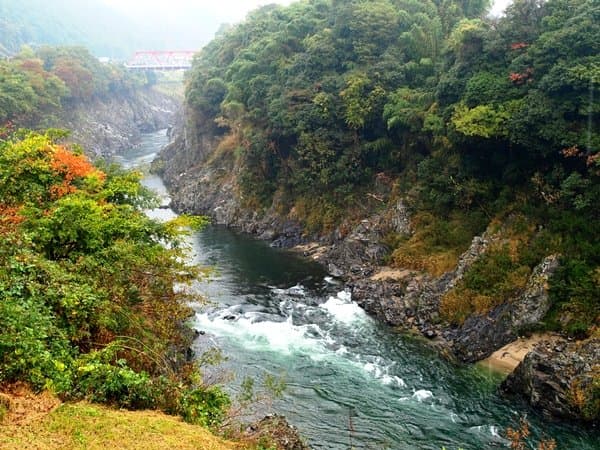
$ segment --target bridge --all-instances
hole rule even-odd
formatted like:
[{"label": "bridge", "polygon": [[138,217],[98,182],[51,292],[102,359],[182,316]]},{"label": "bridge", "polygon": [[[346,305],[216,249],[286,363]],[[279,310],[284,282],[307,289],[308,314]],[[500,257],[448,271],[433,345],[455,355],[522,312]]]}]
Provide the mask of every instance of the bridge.
[{"label": "bridge", "polygon": [[129,61],[125,65],[126,69],[137,70],[184,70],[192,67],[192,62],[195,51],[137,51]]}]

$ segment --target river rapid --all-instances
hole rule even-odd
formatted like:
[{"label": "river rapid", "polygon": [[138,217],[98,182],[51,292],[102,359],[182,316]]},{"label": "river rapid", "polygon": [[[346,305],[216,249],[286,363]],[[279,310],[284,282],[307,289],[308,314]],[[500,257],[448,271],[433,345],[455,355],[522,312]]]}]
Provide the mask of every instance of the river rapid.
[{"label": "river rapid", "polygon": [[[286,388],[282,397],[261,408],[261,412],[274,412],[285,415],[312,447],[318,449],[472,449],[509,448],[509,443],[503,436],[507,427],[517,427],[520,416],[528,419],[534,440],[543,437],[556,439],[559,449],[598,449],[597,434],[567,425],[547,422],[523,405],[501,398],[496,391],[503,376],[478,366],[455,366],[444,360],[423,341],[402,335],[372,319],[352,301],[351,295],[340,282],[328,277],[322,267],[293,253],[271,248],[268,244],[217,226],[210,226],[191,236],[193,262],[215,269],[208,280],[199,280],[194,287],[208,299],[207,305],[196,305],[193,326],[202,333],[194,344],[197,355],[212,347],[219,347],[227,358],[217,369],[207,372],[211,376],[228,378],[227,388],[236,396],[245,377],[253,377],[257,385],[268,375],[285,380]],[[126,168],[147,169],[155,154],[169,141],[163,132],[145,135],[142,144],[119,159]],[[161,197],[164,205],[169,203],[168,193],[159,177],[147,174],[143,182]],[[175,212],[164,208],[148,212],[160,220],[175,217]]]}]

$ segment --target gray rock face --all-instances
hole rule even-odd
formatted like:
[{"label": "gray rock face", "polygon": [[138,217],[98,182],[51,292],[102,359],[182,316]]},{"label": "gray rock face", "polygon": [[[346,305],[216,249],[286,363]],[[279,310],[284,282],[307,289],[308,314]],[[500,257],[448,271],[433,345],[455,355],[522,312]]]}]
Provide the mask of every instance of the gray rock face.
[{"label": "gray rock face", "polygon": [[522,397],[532,405],[550,416],[572,420],[577,419],[596,425],[600,424],[600,338],[592,338],[582,342],[552,344],[548,342],[542,342],[526,356],[524,360],[502,384],[501,388],[505,393]]},{"label": "gray rock face", "polygon": [[512,327],[520,328],[538,323],[548,312],[551,306],[548,290],[548,283],[550,278],[559,267],[559,260],[558,255],[552,255],[545,258],[533,271],[526,286],[524,291],[514,304],[511,313]]},{"label": "gray rock face", "polygon": [[399,199],[396,204],[392,211],[392,215],[390,220],[393,230],[397,233],[408,235],[412,234],[411,219],[410,213],[403,199]]},{"label": "gray rock face", "polygon": [[363,279],[352,282],[353,298],[366,310],[391,325],[415,328],[428,338],[433,331],[447,342],[455,356],[463,362],[474,362],[484,359],[503,346],[517,338],[520,329],[538,323],[545,315],[551,307],[548,292],[548,280],[558,267],[558,257],[554,255],[546,258],[535,268],[523,292],[510,302],[497,306],[487,314],[470,316],[460,327],[449,328],[440,323],[439,307],[442,296],[455,287],[469,269],[498,237],[486,233],[474,238],[470,247],[460,258],[455,270],[436,278],[425,276],[410,276],[401,282],[377,281]]},{"label": "gray rock face", "polygon": [[166,128],[173,122],[175,113],[178,107],[178,102],[174,99],[151,89],[141,89],[130,93],[118,95],[104,99],[96,99],[84,104],[76,104],[66,108],[62,118],[54,126],[65,128],[72,130],[71,140],[83,146],[87,153],[93,157],[107,157],[117,154],[134,146],[139,142],[141,134]]},{"label": "gray rock face", "polygon": [[453,352],[461,361],[472,363],[483,359],[489,356],[495,351],[517,338],[517,334],[511,323],[511,305],[505,303],[495,308],[486,315],[477,315],[469,317],[460,328],[446,332],[446,337],[453,342]]}]

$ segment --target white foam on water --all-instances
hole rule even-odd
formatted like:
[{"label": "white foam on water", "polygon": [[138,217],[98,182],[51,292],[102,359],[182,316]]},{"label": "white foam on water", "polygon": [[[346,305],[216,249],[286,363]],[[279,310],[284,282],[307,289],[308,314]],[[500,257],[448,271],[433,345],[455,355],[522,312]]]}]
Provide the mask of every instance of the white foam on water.
[{"label": "white foam on water", "polygon": [[351,302],[351,293],[349,290],[346,290],[338,292],[337,297],[338,298],[343,301],[348,302],[348,303]]},{"label": "white foam on water", "polygon": [[391,376],[386,374],[381,377],[381,382],[385,385],[394,385],[400,387],[406,387],[406,384],[403,379],[397,376]]},{"label": "white foam on water", "polygon": [[278,295],[288,295],[296,297],[302,297],[306,296],[306,292],[305,287],[300,284],[296,285],[286,289],[276,288],[272,288],[272,292]]},{"label": "white foam on water", "polygon": [[253,320],[252,315],[245,315],[232,320],[228,320],[224,318],[230,315],[223,311],[221,316],[212,318],[207,314],[196,314],[196,328],[222,336],[230,336],[243,343],[245,347],[253,350],[272,351],[284,354],[305,353],[312,357],[325,354],[327,350],[318,340],[307,335],[307,325],[299,326],[292,323],[291,317],[282,322]]},{"label": "white foam on water", "polygon": [[390,371],[394,364],[386,365],[384,360],[380,357],[376,357],[373,362],[368,362],[361,365],[362,369],[384,385],[391,386],[395,386],[401,388],[406,387],[406,384],[402,378],[394,375],[390,375]]},{"label": "white foam on water", "polygon": [[340,284],[334,278],[330,276],[326,276],[325,278],[324,276],[324,280],[327,284],[334,285]]},{"label": "white foam on water", "polygon": [[494,425],[478,425],[480,426],[475,426],[468,428],[469,432],[486,436],[489,436],[493,438],[493,441],[508,444],[509,441],[501,436],[499,432],[499,427]]},{"label": "white foam on water", "polygon": [[336,354],[340,355],[341,356],[347,355],[349,353],[348,349],[344,346],[342,345],[336,350]]},{"label": "white foam on water", "polygon": [[433,399],[433,394],[431,391],[422,389],[423,390],[417,390],[411,397],[419,402],[422,402]]},{"label": "white foam on water", "polygon": [[341,291],[334,297],[332,296],[324,303],[319,307],[325,310],[338,321],[348,324],[367,319],[366,312],[351,300],[351,293],[348,291]]},{"label": "white foam on water", "polygon": [[380,378],[382,375],[382,369],[378,366],[375,364],[371,363],[367,363],[364,365],[364,369],[371,374],[376,378]]}]

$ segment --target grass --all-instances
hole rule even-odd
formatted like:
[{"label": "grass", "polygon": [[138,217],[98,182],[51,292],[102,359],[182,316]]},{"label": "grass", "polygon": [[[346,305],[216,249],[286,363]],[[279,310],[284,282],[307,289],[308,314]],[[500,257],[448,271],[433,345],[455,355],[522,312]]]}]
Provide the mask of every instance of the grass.
[{"label": "grass", "polygon": [[447,219],[443,219],[426,212],[419,212],[413,217],[412,224],[415,233],[404,240],[398,239],[390,246],[393,250],[390,259],[391,266],[426,272],[436,277],[454,269],[461,254],[468,249],[473,237],[484,229],[486,222],[485,218],[478,214],[469,215],[457,212]]},{"label": "grass", "polygon": [[[533,257],[530,244],[535,235],[535,227],[530,225],[526,219],[518,214],[503,221],[494,220],[488,227],[488,231],[492,233],[493,241],[488,248],[468,269],[464,276],[455,287],[444,295],[441,300],[440,311],[442,318],[456,325],[461,325],[471,314],[486,314],[500,304],[511,301],[517,297],[526,286],[534,266],[538,264],[545,255],[542,253]],[[526,253],[527,257],[522,256]]]},{"label": "grass", "polygon": [[8,417],[0,426],[0,449],[37,449],[41,450],[52,449],[104,449],[109,448],[150,450],[155,449],[182,449],[225,450],[246,448],[240,444],[227,441],[215,436],[202,427],[188,424],[177,418],[153,411],[130,411],[116,410],[103,406],[82,402],[62,404],[40,418],[22,423],[16,423]]}]

